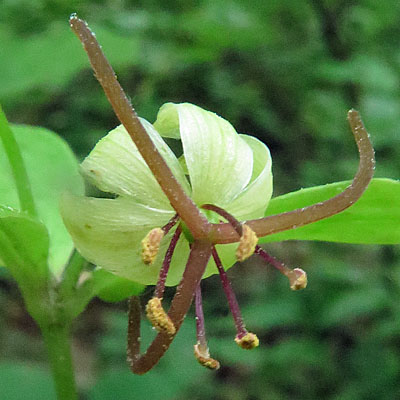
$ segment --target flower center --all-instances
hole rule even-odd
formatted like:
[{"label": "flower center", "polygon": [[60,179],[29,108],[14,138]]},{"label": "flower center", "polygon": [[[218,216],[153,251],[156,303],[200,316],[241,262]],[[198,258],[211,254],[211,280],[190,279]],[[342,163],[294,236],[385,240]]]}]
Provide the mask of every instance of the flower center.
[{"label": "flower center", "polygon": [[[153,296],[149,301],[146,307],[147,317],[155,329],[172,337],[176,334],[176,327],[163,308],[162,303],[165,285],[173,254],[178,241],[182,234],[188,240],[190,248],[194,242],[194,240],[189,230],[176,214],[164,227],[152,229],[142,242],[143,250],[143,261],[154,260],[164,237],[177,223],[178,225],[171,239],[165,255]],[[270,255],[257,244],[258,238],[249,226],[241,223],[229,213],[220,207],[210,204],[205,204],[202,208],[209,221],[213,223],[222,223],[221,217],[233,226],[240,238],[236,255],[238,261],[243,261],[254,253],[258,254],[263,260],[277,269],[289,279],[291,290],[297,290],[307,287],[307,278],[305,272],[298,268],[292,270]],[[237,300],[226,272],[216,249],[212,244],[212,256],[218,271],[222,285],[236,328],[235,342],[243,349],[253,349],[259,345],[259,340],[255,334],[247,331]],[[195,300],[197,342],[194,347],[194,354],[200,364],[211,369],[217,369],[220,365],[218,361],[210,357],[206,336],[200,282],[193,293]]]}]

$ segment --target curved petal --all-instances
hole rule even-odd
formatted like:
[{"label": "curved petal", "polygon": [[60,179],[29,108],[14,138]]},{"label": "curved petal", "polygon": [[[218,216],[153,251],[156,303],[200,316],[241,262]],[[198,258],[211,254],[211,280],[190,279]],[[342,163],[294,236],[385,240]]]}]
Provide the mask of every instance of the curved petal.
[{"label": "curved petal", "polygon": [[271,198],[273,186],[272,183],[272,172],[271,170],[272,162],[269,150],[265,144],[253,137],[246,135],[239,135],[251,148],[253,152],[253,174],[249,184],[232,203],[227,206],[227,210],[238,219],[243,220],[253,219],[263,217],[268,204]]},{"label": "curved petal", "polygon": [[[141,259],[141,241],[152,228],[162,226],[174,215],[173,211],[155,209],[136,203],[132,200],[121,197],[114,199],[102,199],[74,196],[66,193],[61,200],[61,213],[66,226],[79,252],[89,261],[117,275],[145,284],[153,284],[157,282],[158,271],[162,257],[158,256],[155,264],[149,266],[144,264]],[[164,239],[160,254],[165,253],[168,241]]]},{"label": "curved petal", "polygon": [[[120,125],[102,138],[81,165],[82,171],[87,178],[96,186],[103,191],[132,198],[136,201],[147,205],[151,207],[171,209],[167,198],[137,149],[124,127]],[[145,120],[141,119],[143,125],[163,157],[186,192],[190,194],[190,188],[178,160],[151,124]]]},{"label": "curved petal", "polygon": [[154,126],[162,136],[182,139],[185,160],[189,173],[192,190],[192,198],[198,204],[211,203],[224,206],[230,203],[242,190],[249,182],[252,174],[253,164],[252,151],[245,141],[241,139],[230,123],[213,113],[191,104],[186,103],[180,104],[167,103],[161,107]]},{"label": "curved petal", "polygon": [[[122,197],[115,199],[101,199],[77,196],[66,194],[61,199],[61,213],[66,226],[78,250],[88,261],[117,275],[145,285],[152,285],[156,284],[161,266],[171,238],[173,234],[174,229],[163,239],[158,256],[152,265],[147,265],[142,262],[141,255],[141,241],[152,228],[163,225],[174,215],[172,211],[152,209]],[[180,282],[189,254],[189,245],[183,234],[174,251],[166,284],[170,286],[175,286]],[[226,245],[218,245],[217,248],[226,269],[236,263],[235,250],[237,243]],[[219,273],[212,259],[208,265],[204,277]]]}]

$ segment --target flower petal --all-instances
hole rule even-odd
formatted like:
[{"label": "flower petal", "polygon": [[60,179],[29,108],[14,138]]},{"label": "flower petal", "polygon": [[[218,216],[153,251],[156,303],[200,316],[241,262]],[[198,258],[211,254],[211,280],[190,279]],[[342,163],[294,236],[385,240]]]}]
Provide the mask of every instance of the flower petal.
[{"label": "flower petal", "polygon": [[224,206],[230,203],[250,181],[253,165],[252,151],[245,141],[240,138],[230,123],[215,114],[188,103],[179,104],[167,103],[161,107],[154,126],[162,136],[182,139],[185,160],[188,169],[192,188],[192,198],[198,204],[211,203]]},{"label": "flower petal", "polygon": [[[74,196],[66,193],[61,199],[61,213],[66,226],[79,252],[89,261],[117,275],[145,284],[154,284],[158,276],[158,270],[156,265],[149,266],[144,264],[141,259],[141,241],[151,228],[162,226],[174,215],[174,211],[169,211],[150,208],[126,198],[120,197],[116,199],[102,199]],[[161,248],[160,254],[166,250]]]},{"label": "flower petal", "polygon": [[271,198],[273,186],[272,183],[272,174],[271,170],[272,162],[269,150],[265,144],[253,137],[246,135],[239,135],[251,148],[253,152],[253,173],[249,184],[232,203],[227,206],[227,210],[238,219],[243,220],[253,219],[263,217],[268,204]]},{"label": "flower petal", "polygon": [[[151,207],[171,209],[167,198],[137,149],[124,127],[120,125],[102,138],[81,165],[82,171],[87,178],[96,186],[103,191],[133,198],[136,201]],[[178,160],[154,128],[148,121],[141,119],[141,121],[152,140],[171,169],[173,173],[186,192],[190,194],[190,188]]]}]

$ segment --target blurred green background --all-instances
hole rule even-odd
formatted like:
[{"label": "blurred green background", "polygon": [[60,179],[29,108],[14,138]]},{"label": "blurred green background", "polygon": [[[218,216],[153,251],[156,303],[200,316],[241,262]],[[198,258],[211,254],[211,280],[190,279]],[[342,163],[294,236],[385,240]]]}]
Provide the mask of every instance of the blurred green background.
[{"label": "blurred green background", "polygon": [[[150,0],[134,1],[112,0],[3,0],[0,5],[0,101],[11,122],[44,126],[64,136],[81,160],[99,139],[118,123],[91,71],[81,45],[68,28],[68,16],[74,11],[90,23],[139,114],[154,122],[158,108],[166,101],[191,102],[222,115],[241,132],[256,135],[270,147],[273,163],[275,196],[292,190],[351,178],[357,167],[357,154],[346,121],[346,111],[353,106],[360,110],[376,149],[377,162],[376,177],[400,177],[400,4],[398,0],[373,1],[310,0],[306,1],[256,0]],[[261,346],[252,352],[241,350],[233,343],[234,328],[218,278],[213,277],[203,281],[206,322],[211,353],[223,365],[217,373],[202,369],[191,355],[196,334],[191,313],[172,347],[157,367],[144,377],[132,376],[126,363],[126,301],[113,305],[94,300],[75,324],[73,347],[78,381],[83,400],[128,399],[215,399],[219,400],[298,399],[400,399],[400,247],[388,246],[355,246],[326,243],[288,242],[268,246],[269,251],[289,265],[303,267],[309,274],[309,287],[301,292],[290,292],[286,278],[254,259],[229,270],[248,328],[259,335]],[[18,289],[5,270],[0,270],[0,399],[54,399],[53,390],[40,333],[25,310]],[[150,341],[151,329],[146,325],[144,342]],[[152,294],[148,287],[143,302]]]}]

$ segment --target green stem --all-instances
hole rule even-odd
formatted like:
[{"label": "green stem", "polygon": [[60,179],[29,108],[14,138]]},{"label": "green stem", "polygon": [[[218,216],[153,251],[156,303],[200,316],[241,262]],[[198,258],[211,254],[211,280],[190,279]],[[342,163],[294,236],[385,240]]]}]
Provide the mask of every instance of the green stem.
[{"label": "green stem", "polygon": [[73,369],[70,344],[70,324],[52,324],[54,325],[43,326],[41,327],[43,336],[48,352],[51,369],[55,385],[58,400],[78,400]]},{"label": "green stem", "polygon": [[86,263],[86,261],[75,248],[72,254],[67,265],[64,270],[60,286],[60,292],[62,296],[74,294],[73,293],[76,288],[77,284],[82,271]]},{"label": "green stem", "polygon": [[21,153],[12,131],[9,126],[5,115],[0,105],[0,139],[2,142],[8,159],[10,164],[19,199],[21,210],[26,212],[31,216],[36,216],[37,214],[31,189],[30,184]]},{"label": "green stem", "polygon": [[61,280],[57,289],[58,299],[58,303],[64,305],[64,317],[70,319],[71,321],[81,313],[89,302],[95,295],[93,288],[94,287],[93,276],[89,275],[85,281],[81,284],[79,282],[82,272],[88,263],[80,254],[75,248],[64,271]]}]

